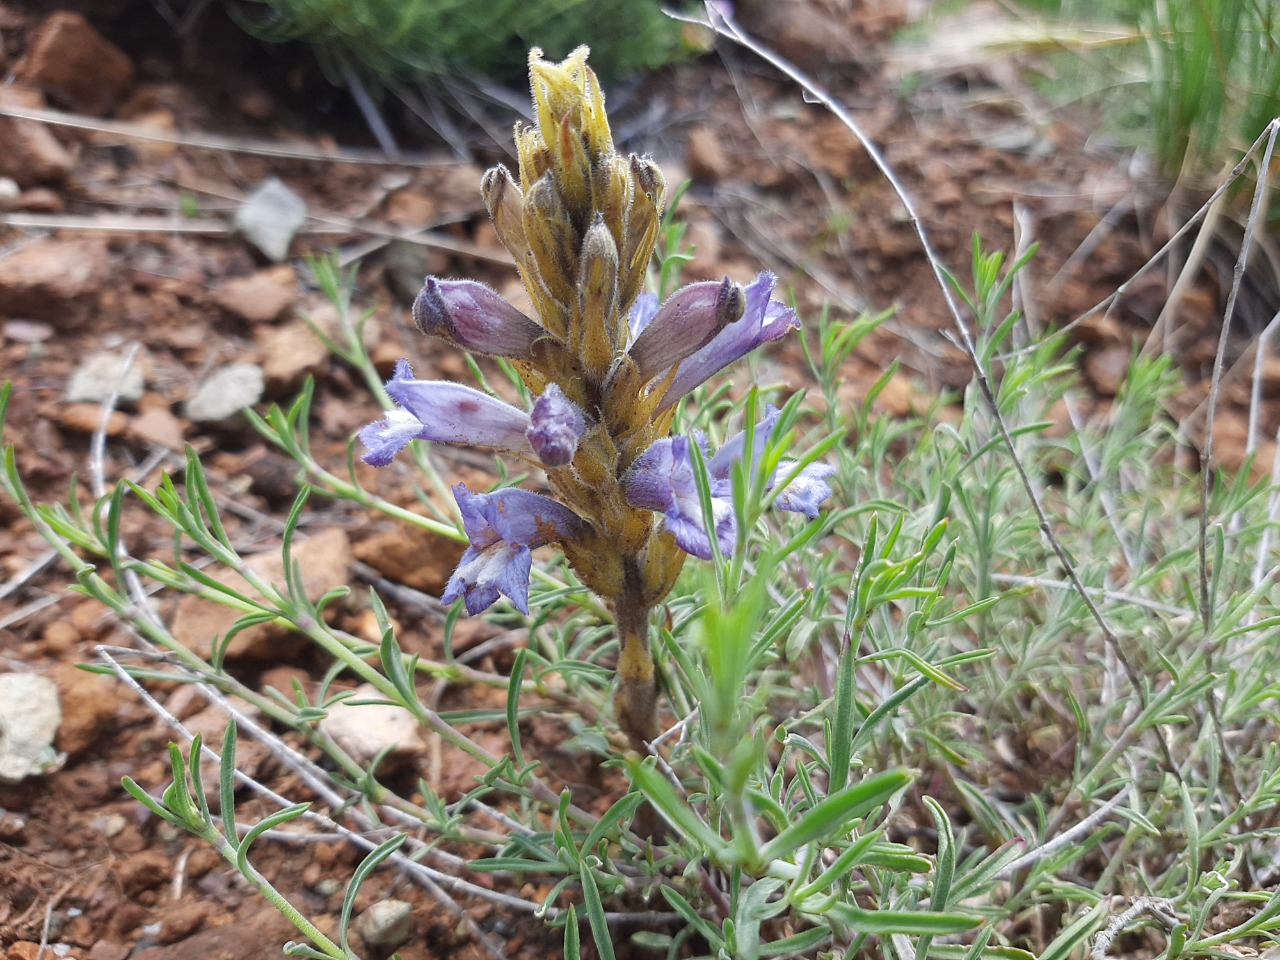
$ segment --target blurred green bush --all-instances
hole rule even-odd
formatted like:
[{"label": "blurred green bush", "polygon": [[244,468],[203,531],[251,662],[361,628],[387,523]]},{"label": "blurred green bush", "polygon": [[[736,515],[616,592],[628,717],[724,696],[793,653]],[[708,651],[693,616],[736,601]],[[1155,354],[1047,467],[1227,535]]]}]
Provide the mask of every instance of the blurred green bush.
[{"label": "blurred green bush", "polygon": [[662,0],[242,0],[231,12],[246,30],[268,42],[301,41],[314,47],[331,80],[343,83],[342,62],[353,63],[366,75],[381,80],[420,81],[459,72],[490,80],[518,80],[525,75],[529,47],[540,46],[551,61],[561,58],[583,43],[592,48],[592,64],[603,79],[615,79],[681,59],[693,52],[683,40],[681,25],[662,13]]}]

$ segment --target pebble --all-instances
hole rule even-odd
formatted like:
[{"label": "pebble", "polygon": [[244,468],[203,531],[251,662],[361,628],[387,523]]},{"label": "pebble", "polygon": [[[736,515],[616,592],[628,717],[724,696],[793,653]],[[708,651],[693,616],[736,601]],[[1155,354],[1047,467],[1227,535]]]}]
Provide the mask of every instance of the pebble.
[{"label": "pebble", "polygon": [[[49,238],[28,243],[0,260],[0,315],[47,321],[62,329],[75,326],[86,316],[85,304],[107,280],[108,266],[106,247],[101,240],[65,240]],[[5,141],[0,129],[0,144]]]},{"label": "pebble", "polygon": [[[4,149],[0,151],[0,175],[9,178],[21,188],[42,183],[60,182],[68,175],[75,163],[72,156],[45,124],[32,120],[0,116],[0,143],[4,143]],[[0,86],[0,106],[22,109],[42,109],[47,105],[39,91],[17,84]]]},{"label": "pebble", "polygon": [[21,188],[16,181],[8,177],[0,177],[0,210],[12,210],[17,206],[18,200],[22,192]]},{"label": "pebble", "polygon": [[67,389],[66,398],[69,403],[101,403],[115,397],[118,403],[133,405],[141,398],[144,387],[144,377],[143,364],[136,359],[125,369],[125,354],[110,351],[100,351],[91,354],[79,363],[72,375]]},{"label": "pebble", "polygon": [[[332,738],[362,766],[387,751],[378,770],[385,773],[422,754],[426,750],[418,723],[406,709],[390,704],[368,703],[352,704],[344,701],[329,707],[327,716],[319,724],[321,731]],[[370,684],[362,684],[353,691],[352,700],[380,700],[383,696]]]},{"label": "pebble", "polygon": [[184,414],[188,419],[200,423],[223,423],[236,416],[243,408],[257,403],[262,397],[265,385],[263,370],[257,364],[240,363],[229,365],[217,370],[197,388],[196,393],[184,404]]},{"label": "pebble", "polygon": [[306,219],[306,204],[278,178],[273,176],[265,180],[237,210],[234,224],[247,241],[269,259],[277,263],[285,260],[294,235]]},{"label": "pebble", "polygon": [[283,326],[260,329],[257,339],[262,353],[262,364],[267,391],[272,396],[278,397],[296,390],[308,375],[316,375],[327,365],[330,350],[307,324],[296,321]]},{"label": "pebble", "polygon": [[368,946],[392,950],[406,943],[412,932],[411,906],[408,902],[393,899],[378,901],[372,905],[360,915],[356,922],[356,931]]},{"label": "pebble", "polygon": [[296,283],[292,268],[282,267],[258,272],[248,276],[233,278],[222,283],[213,293],[214,302],[231,314],[251,323],[265,323],[277,320],[292,306],[296,298]]},{"label": "pebble", "polygon": [[15,73],[21,79],[41,89],[61,103],[81,112],[104,115],[121,102],[133,82],[135,65],[122,50],[102,36],[82,14],[60,9],[48,16],[40,25],[30,39],[25,56],[18,64]]},{"label": "pebble", "polygon": [[9,673],[0,675],[0,783],[16,783],[30,776],[36,776],[56,769],[64,758],[59,755],[53,745],[62,717],[57,686],[50,678],[30,673]]}]

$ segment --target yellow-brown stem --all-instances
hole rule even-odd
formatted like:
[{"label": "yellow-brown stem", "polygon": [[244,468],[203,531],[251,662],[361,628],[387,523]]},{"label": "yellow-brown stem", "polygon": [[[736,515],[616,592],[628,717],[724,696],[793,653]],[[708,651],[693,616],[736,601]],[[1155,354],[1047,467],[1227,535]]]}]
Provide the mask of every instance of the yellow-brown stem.
[{"label": "yellow-brown stem", "polygon": [[640,604],[633,605],[625,600],[619,603],[616,611],[618,632],[621,647],[618,665],[618,687],[614,700],[616,718],[621,730],[628,738],[633,749],[642,754],[648,753],[647,743],[658,735],[657,696],[655,668],[648,637],[648,608]]}]

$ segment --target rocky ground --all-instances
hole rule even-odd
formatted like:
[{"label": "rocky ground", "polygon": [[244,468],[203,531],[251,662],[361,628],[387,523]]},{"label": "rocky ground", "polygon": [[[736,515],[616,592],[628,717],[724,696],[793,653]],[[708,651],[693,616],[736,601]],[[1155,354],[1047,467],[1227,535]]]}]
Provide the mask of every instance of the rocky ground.
[{"label": "rocky ground", "polygon": [[[186,444],[199,451],[246,552],[277,553],[280,518],[295,494],[293,464],[246,427],[236,410],[289,399],[308,375],[317,381],[313,428],[316,458],[340,469],[349,436],[376,415],[376,404],[352,369],[333,357],[312,328],[334,329],[339,318],[301,259],[335,249],[360,264],[354,303],[372,314],[366,336],[381,369],[408,355],[421,375],[464,373],[458,356],[414,336],[404,308],[426,272],[483,278],[514,295],[517,281],[479,203],[479,173],[510,146],[476,137],[466,162],[405,122],[398,131],[414,162],[383,163],[353,109],[319,77],[304,50],[266,50],[239,34],[215,4],[185,37],[161,17],[165,4],[53,5],[0,2],[0,184],[0,377],[14,385],[4,437],[35,500],[64,501],[73,474],[87,484],[129,476],[153,486],[162,470],[178,470]],[[76,669],[100,643],[130,644],[97,604],[64,591],[66,574],[12,503],[0,498],[0,663],[9,703],[34,703],[56,688],[57,769],[0,787],[0,948],[13,960],[36,958],[43,940],[59,956],[101,960],[275,956],[293,928],[243,887],[210,849],[147,816],[119,787],[125,773],[150,789],[165,783],[168,728],[129,689]],[[896,357],[904,366],[876,402],[884,416],[907,416],[970,375],[903,209],[847,128],[757,59],[729,46],[612,95],[622,148],[656,155],[671,180],[694,179],[682,206],[696,249],[689,276],[748,278],[768,266],[794,287],[802,316],[897,308],[893,318],[846,369],[843,401],[853,403]],[[1113,292],[1159,245],[1158,187],[1135,180],[1123,154],[1096,146],[1092,132],[1039,101],[1007,64],[968,64],[918,75],[890,42],[907,17],[903,2],[828,1],[741,7],[744,20],[844,101],[907,184],[945,261],[964,276],[975,229],[990,248],[1044,245],[1026,276],[1023,304],[1038,325],[1068,322]],[[319,505],[301,555],[314,588],[382,579],[438,595],[457,550],[351,509]],[[1077,325],[1090,414],[1102,415],[1166,297],[1168,279],[1158,270],[1109,316]],[[333,917],[342,899],[327,878],[348,875],[359,855],[338,843],[261,847],[257,865],[313,915]],[[380,877],[361,895],[360,909],[392,895],[409,903],[415,935],[401,956],[479,955],[464,924],[418,889]],[[1188,386],[1178,417],[1200,403],[1223,291],[1210,280],[1193,287],[1174,322]],[[262,630],[239,638],[229,660],[241,678],[264,687],[315,682],[317,669],[286,636]],[[464,904],[479,927],[503,936],[509,956],[545,955],[557,943],[534,920],[516,924],[485,904]],[[197,645],[228,626],[215,610],[161,596],[160,609],[176,635]],[[190,689],[159,686],[151,692],[190,729],[218,737],[225,717]],[[569,783],[598,776],[555,756],[559,731],[553,718],[531,722],[526,743]],[[434,785],[449,797],[466,791],[474,771],[436,744],[422,743]],[[1243,383],[1229,382],[1220,453],[1227,463],[1243,457]],[[439,624],[416,609],[392,606],[410,642],[439,650]],[[795,346],[774,354],[777,373],[799,383],[805,375]],[[129,542],[165,549],[160,526],[138,520]],[[339,614],[353,634],[369,635],[370,613],[353,606]],[[269,755],[244,759],[266,781],[276,775]],[[1109,212],[1115,221],[1072,257]],[[459,472],[478,468],[462,456],[448,462]],[[488,654],[486,669],[503,670],[502,654]],[[480,732],[501,752],[503,731]],[[479,643],[484,627],[454,642]]]}]

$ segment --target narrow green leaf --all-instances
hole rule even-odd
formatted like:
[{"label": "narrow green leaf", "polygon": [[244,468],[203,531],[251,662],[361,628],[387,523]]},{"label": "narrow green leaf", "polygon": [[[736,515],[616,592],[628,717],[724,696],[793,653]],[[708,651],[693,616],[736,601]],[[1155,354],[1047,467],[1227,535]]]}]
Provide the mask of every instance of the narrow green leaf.
[{"label": "narrow green leaf", "polygon": [[958,933],[971,929],[983,921],[980,917],[956,913],[920,911],[866,910],[847,903],[836,903],[826,912],[826,916],[847,929],[881,936],[893,934],[918,935],[942,935]]},{"label": "narrow green leaf", "polygon": [[366,856],[354,872],[347,886],[340,914],[339,927],[339,941],[346,949],[350,950],[348,939],[348,928],[358,892],[370,874],[384,861],[399,849],[407,839],[407,835],[401,834],[381,843]]},{"label": "narrow green leaf", "polygon": [[715,859],[726,849],[726,842],[703,822],[685,800],[679,796],[671,785],[654,767],[653,758],[648,758],[642,762],[629,761],[628,768],[634,785],[672,826],[686,839],[696,844],[709,856]]},{"label": "narrow green leaf", "polygon": [[845,788],[830,796],[765,845],[761,852],[761,859],[765,862],[787,856],[806,844],[820,839],[833,841],[852,828],[853,821],[861,818],[888,801],[891,797],[910,783],[911,777],[903,770],[892,770],[875,775]]},{"label": "narrow green leaf", "polygon": [[584,903],[593,937],[601,960],[615,960],[612,940],[603,905],[594,875],[586,859],[580,862],[579,873],[583,889]]}]

